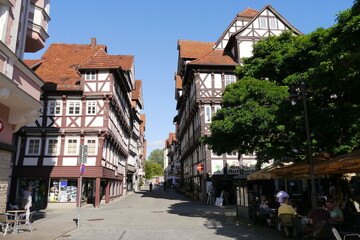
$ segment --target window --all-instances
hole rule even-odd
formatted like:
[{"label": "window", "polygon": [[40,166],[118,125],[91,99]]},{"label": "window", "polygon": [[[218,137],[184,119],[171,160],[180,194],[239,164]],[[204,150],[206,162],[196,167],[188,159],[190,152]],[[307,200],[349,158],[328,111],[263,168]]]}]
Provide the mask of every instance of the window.
[{"label": "window", "polygon": [[206,106],[205,109],[205,123],[210,123],[211,121],[212,114],[211,110],[211,106]]},{"label": "window", "polygon": [[95,101],[91,101],[87,102],[87,114],[90,115],[95,115],[97,111],[96,108],[96,106],[97,102]]},{"label": "window", "polygon": [[46,144],[46,155],[57,155],[59,151],[59,142],[57,138],[48,138]]},{"label": "window", "polygon": [[215,106],[215,112],[217,113],[221,108],[221,106]]},{"label": "window", "polygon": [[68,115],[80,115],[81,111],[81,102],[79,101],[69,101],[68,104]]},{"label": "window", "polygon": [[72,155],[70,154],[78,154],[79,145],[78,145],[79,143],[78,139],[67,139],[66,144],[66,150],[65,148],[66,154]]},{"label": "window", "polygon": [[26,154],[29,155],[40,155],[41,138],[28,138],[27,141],[27,145]]},{"label": "window", "polygon": [[96,78],[96,72],[94,71],[87,71],[85,74],[85,80],[95,80]]},{"label": "window", "polygon": [[269,21],[270,29],[277,29],[278,28],[277,23],[277,19],[275,18],[270,18]]},{"label": "window", "polygon": [[61,115],[61,101],[49,101],[48,104],[48,113],[46,114],[51,115]]},{"label": "window", "polygon": [[96,155],[97,153],[97,139],[86,139],[86,144],[88,147],[88,155]]},{"label": "window", "polygon": [[225,75],[225,86],[230,85],[228,84],[235,83],[236,81],[236,76],[234,75]]},{"label": "window", "polygon": [[259,24],[260,28],[267,28],[267,19],[265,18],[259,18]]}]

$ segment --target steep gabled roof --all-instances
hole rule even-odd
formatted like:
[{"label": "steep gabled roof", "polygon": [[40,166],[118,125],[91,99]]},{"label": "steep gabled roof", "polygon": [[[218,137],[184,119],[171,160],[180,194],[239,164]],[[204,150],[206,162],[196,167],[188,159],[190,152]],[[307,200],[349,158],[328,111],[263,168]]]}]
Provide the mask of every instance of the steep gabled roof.
[{"label": "steep gabled roof", "polygon": [[178,43],[179,56],[180,58],[191,59],[195,59],[203,56],[212,50],[214,46],[214,43],[207,42],[203,42],[187,40],[179,40]]},{"label": "steep gabled roof", "polygon": [[264,8],[260,10],[256,16],[251,19],[243,28],[236,32],[232,34],[225,49],[227,49],[231,42],[235,40],[236,35],[240,34],[242,32],[250,26],[266,9],[270,10],[276,17],[282,21],[284,25],[288,27],[289,29],[294,31],[295,34],[301,35],[302,33],[292,25],[280,14],[270,5],[269,4],[264,7]]},{"label": "steep gabled roof", "polygon": [[201,57],[197,59],[190,62],[189,64],[196,65],[237,65],[230,56],[226,55],[224,55],[224,51],[222,50],[212,50],[212,51]]},{"label": "steep gabled roof", "polygon": [[[57,89],[65,89],[69,88],[71,91],[74,87],[78,82],[80,78],[80,75],[77,70],[77,67],[86,62],[95,54],[101,49],[106,49],[106,45],[98,45],[92,46],[88,44],[72,44],[54,43],[49,47],[42,57],[42,61],[41,65],[37,68],[35,72],[39,76],[49,85],[50,84],[56,86]],[[25,60],[30,62],[31,60]],[[78,86],[75,87],[78,89]]]},{"label": "steep gabled roof", "polygon": [[78,69],[115,69],[120,68],[120,65],[111,60],[111,59],[108,54],[107,54],[103,48],[100,48],[89,60],[82,64],[78,66]]},{"label": "steep gabled roof", "polygon": [[239,20],[249,21],[256,16],[259,12],[260,11],[250,8],[248,8],[239,13],[237,15],[228,26],[219,38],[216,43],[215,46],[218,46],[223,39],[224,39],[225,35],[229,32],[230,28],[234,26],[235,22]]}]

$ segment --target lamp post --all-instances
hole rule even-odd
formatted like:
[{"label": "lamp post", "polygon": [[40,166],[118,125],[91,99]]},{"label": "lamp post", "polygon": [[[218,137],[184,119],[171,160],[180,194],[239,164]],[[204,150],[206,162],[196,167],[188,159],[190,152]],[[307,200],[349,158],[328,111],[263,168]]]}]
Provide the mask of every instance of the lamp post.
[{"label": "lamp post", "polygon": [[316,197],[315,180],[314,165],[314,161],[312,156],[311,143],[311,139],[309,125],[308,115],[306,97],[306,89],[305,82],[302,78],[301,81],[301,91],[303,100],[304,114],[306,132],[307,142],[307,153],[306,151],[307,157],[307,161],[309,165],[310,178],[311,192],[311,203],[312,209],[316,209]]}]

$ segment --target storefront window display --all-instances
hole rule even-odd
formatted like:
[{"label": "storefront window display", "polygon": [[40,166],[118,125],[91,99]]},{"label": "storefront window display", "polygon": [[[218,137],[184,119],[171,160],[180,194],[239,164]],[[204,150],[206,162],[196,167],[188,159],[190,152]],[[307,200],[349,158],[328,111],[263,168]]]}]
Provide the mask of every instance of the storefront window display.
[{"label": "storefront window display", "polygon": [[49,202],[76,202],[77,198],[77,180],[75,179],[51,179],[50,185],[49,198]]},{"label": "storefront window display", "polygon": [[20,178],[19,178],[17,182],[16,200],[14,200],[18,203],[23,204],[23,194],[25,190],[26,190],[28,186],[32,186],[33,189],[32,192],[33,203],[37,203],[46,202],[47,181],[44,179],[38,178],[40,179]]}]

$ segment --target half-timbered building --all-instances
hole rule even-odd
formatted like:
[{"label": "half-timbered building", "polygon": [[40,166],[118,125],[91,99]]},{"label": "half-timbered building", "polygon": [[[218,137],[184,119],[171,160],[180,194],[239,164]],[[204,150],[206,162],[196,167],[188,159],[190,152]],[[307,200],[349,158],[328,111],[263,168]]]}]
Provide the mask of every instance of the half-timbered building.
[{"label": "half-timbered building", "polygon": [[45,82],[41,98],[43,105],[42,114],[34,123],[22,128],[18,133],[17,144],[19,149],[14,166],[12,185],[14,202],[21,202],[21,193],[28,184],[33,186],[34,203],[35,207],[57,206],[58,203],[74,206],[79,202],[78,196],[80,187],[80,167],[82,163],[79,157],[80,146],[87,146],[87,156],[82,173],[81,199],[83,203],[90,203],[98,207],[102,200],[107,202],[124,194],[127,190],[126,178],[129,167],[134,165],[132,159],[137,152],[133,147],[133,142],[139,138],[139,124],[141,120],[138,115],[142,107],[142,98],[139,96],[134,110],[132,103],[132,94],[136,86],[134,78],[134,56],[122,55],[108,55],[106,45],[96,45],[96,39],[92,38],[90,44],[67,44],[55,43],[50,46],[41,59],[37,60],[26,61],[30,66]]},{"label": "half-timbered building", "polygon": [[[222,99],[222,94],[226,86],[237,81],[234,72],[235,68],[242,63],[242,58],[252,56],[252,46],[261,39],[280,34],[284,31],[292,30],[295,35],[301,33],[287,21],[271,6],[267,5],[260,11],[248,8],[238,14],[220,37],[217,42],[203,42],[184,40],[178,40],[178,68],[175,78],[175,98],[177,102],[176,108],[178,112],[174,120],[177,127],[176,135],[179,145],[179,151],[178,156],[183,168],[184,187],[186,191],[192,193],[193,197],[204,201],[210,188],[206,189],[210,181],[215,188],[217,197],[223,192],[228,196],[227,202],[232,203],[235,198],[234,177],[246,179],[246,174],[255,170],[256,158],[252,156],[241,155],[240,161],[236,152],[219,156],[215,154],[204,145],[199,142],[199,137],[211,134],[209,128],[212,118],[221,107]],[[197,166],[205,166],[203,171],[198,171]]]},{"label": "half-timbered building", "polygon": [[11,162],[17,151],[17,146],[13,146],[14,139],[13,134],[23,126],[34,121],[40,114],[39,110],[42,106],[40,101],[41,89],[44,83],[39,77],[30,70],[22,60],[25,52],[36,52],[44,47],[44,43],[48,37],[48,29],[50,0],[37,1],[31,0],[1,0],[0,3],[0,212],[4,212],[8,206],[9,182],[11,174]]}]

